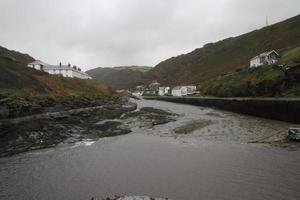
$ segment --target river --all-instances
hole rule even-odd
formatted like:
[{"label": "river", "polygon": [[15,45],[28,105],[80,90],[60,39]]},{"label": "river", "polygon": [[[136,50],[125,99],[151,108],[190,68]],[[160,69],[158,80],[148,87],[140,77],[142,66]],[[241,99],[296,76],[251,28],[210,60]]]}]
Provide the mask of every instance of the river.
[{"label": "river", "polygon": [[[54,148],[33,151],[9,157],[0,158],[0,199],[23,200],[46,199],[87,200],[93,197],[100,198],[115,195],[144,195],[158,197],[167,197],[171,199],[208,199],[213,200],[222,199],[268,199],[272,200],[283,199],[293,200],[300,199],[300,148],[280,147],[276,145],[247,143],[255,140],[272,141],[276,139],[279,132],[284,132],[291,125],[287,123],[248,116],[207,108],[165,102],[141,100],[137,102],[139,107],[156,107],[179,114],[177,121],[155,127],[150,129],[135,128],[131,134],[110,138],[104,138],[97,141],[86,141],[73,144],[61,144]],[[207,122],[191,134],[175,134],[173,129],[192,122],[198,123]]]}]

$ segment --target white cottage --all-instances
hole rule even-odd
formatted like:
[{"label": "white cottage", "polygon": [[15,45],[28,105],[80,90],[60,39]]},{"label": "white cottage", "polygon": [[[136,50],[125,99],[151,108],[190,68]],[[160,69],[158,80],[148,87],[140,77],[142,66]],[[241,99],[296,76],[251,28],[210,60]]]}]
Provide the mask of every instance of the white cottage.
[{"label": "white cottage", "polygon": [[188,90],[186,86],[176,86],[178,87],[174,87],[172,90],[172,96],[187,96],[188,94]]},{"label": "white cottage", "polygon": [[35,61],[31,63],[27,66],[38,70],[44,71],[50,74],[56,75],[60,75],[64,77],[78,78],[83,79],[93,79],[86,73],[81,71],[81,69],[75,66],[71,67],[71,65],[70,64],[66,65],[62,65],[61,63],[58,65],[51,65],[38,60]]},{"label": "white cottage", "polygon": [[159,96],[161,96],[168,95],[170,90],[170,87],[159,87],[159,93],[158,91]]},{"label": "white cottage", "polygon": [[187,88],[187,94],[190,95],[195,94],[197,89],[197,87],[192,85],[188,86],[184,86]]},{"label": "white cottage", "polygon": [[264,65],[271,65],[277,62],[278,61],[279,55],[275,50],[271,50],[273,51],[265,52],[251,59],[250,64],[250,68],[253,68]]}]

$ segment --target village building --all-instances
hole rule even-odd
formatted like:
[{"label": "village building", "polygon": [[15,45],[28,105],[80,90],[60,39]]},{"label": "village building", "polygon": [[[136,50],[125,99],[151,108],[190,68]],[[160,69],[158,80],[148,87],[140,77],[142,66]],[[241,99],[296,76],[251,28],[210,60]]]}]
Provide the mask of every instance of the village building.
[{"label": "village building", "polygon": [[250,64],[250,68],[253,68],[265,65],[271,65],[277,62],[279,57],[279,55],[275,50],[271,50],[273,51],[265,52],[251,59]]},{"label": "village building", "polygon": [[158,95],[161,96],[169,95],[170,93],[170,87],[159,87],[159,90]]},{"label": "village building", "polygon": [[148,87],[148,92],[151,94],[158,94],[159,90],[159,87],[162,85],[156,80],[154,80]]},{"label": "village building", "polygon": [[187,94],[190,95],[195,94],[197,91],[197,87],[192,85],[190,86],[185,86],[187,89]]},{"label": "village building", "polygon": [[59,65],[51,65],[38,60],[37,60],[33,62],[28,64],[28,68],[29,67],[55,75],[60,75],[64,77],[76,78],[85,79],[92,79],[88,74],[82,71],[81,70],[81,69],[75,66],[72,67],[70,64],[66,65],[62,65],[60,62]]},{"label": "village building", "polygon": [[186,86],[177,86],[173,88],[171,94],[172,92],[172,96],[176,96],[178,97],[183,96],[187,96],[188,94],[188,90]]}]

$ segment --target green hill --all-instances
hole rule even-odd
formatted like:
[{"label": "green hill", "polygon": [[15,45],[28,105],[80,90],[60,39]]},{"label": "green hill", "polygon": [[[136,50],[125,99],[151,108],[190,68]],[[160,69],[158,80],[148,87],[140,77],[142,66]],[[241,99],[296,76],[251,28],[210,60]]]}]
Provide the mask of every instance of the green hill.
[{"label": "green hill", "polygon": [[285,49],[295,47],[300,45],[300,15],[276,24],[236,37],[230,38],[214,43],[208,44],[201,48],[195,50],[190,53],[171,58],[158,64],[150,71],[151,75],[162,82],[162,83],[174,85],[179,84],[199,84],[205,81],[217,78],[219,76],[235,70],[239,68],[246,68],[249,64],[251,58],[263,52],[275,49]]},{"label": "green hill", "polygon": [[108,85],[101,81],[91,80],[85,80],[74,78],[67,78],[55,76],[27,67],[27,64],[33,61],[34,59],[28,55],[13,51],[0,47],[0,119],[12,118],[46,112],[58,111],[84,107],[100,105],[104,102],[111,99],[112,100],[116,99]]},{"label": "green hill", "polygon": [[108,83],[112,88],[117,89],[122,89],[129,88],[134,85],[137,85],[142,84],[147,80],[148,80],[147,76],[147,72],[148,72],[153,68],[146,66],[121,66],[123,67],[102,68],[97,68],[87,71],[88,74],[95,79],[100,80],[102,80]]},{"label": "green hill", "polygon": [[27,67],[27,64],[35,60],[31,56],[14,51],[12,51],[2,47],[0,47],[0,71],[1,69],[0,78],[0,96],[13,96],[30,98],[34,99],[36,97],[57,97],[78,96],[82,96],[90,98],[94,98],[107,96],[111,95],[111,91],[109,87],[104,83],[100,81],[90,80],[86,80],[67,78],[49,75],[49,74],[33,69]]}]

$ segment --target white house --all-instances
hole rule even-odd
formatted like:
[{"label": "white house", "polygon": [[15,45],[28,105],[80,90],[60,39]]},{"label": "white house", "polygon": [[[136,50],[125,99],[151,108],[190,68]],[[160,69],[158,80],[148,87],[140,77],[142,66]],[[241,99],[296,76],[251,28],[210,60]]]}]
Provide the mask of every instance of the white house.
[{"label": "white house", "polygon": [[29,67],[39,70],[44,71],[50,74],[56,75],[60,75],[64,77],[78,78],[83,79],[93,79],[86,73],[81,71],[81,69],[75,66],[73,66],[72,68],[70,64],[66,65],[62,65],[61,63],[58,65],[51,65],[38,60],[28,64],[28,68]]},{"label": "white house", "polygon": [[195,94],[197,89],[197,87],[192,85],[190,86],[185,86],[187,89],[187,93],[188,95]]},{"label": "white house", "polygon": [[159,96],[163,96],[169,94],[170,88],[171,87],[159,87],[159,91],[158,94]]},{"label": "white house", "polygon": [[278,61],[279,55],[275,50],[271,50],[273,51],[265,52],[251,59],[250,64],[250,68],[253,68],[264,65],[270,65],[276,63]]},{"label": "white house", "polygon": [[188,90],[186,86],[176,86],[178,87],[174,87],[172,90],[172,96],[184,96],[188,95]]}]

